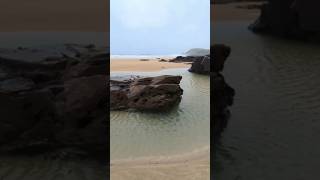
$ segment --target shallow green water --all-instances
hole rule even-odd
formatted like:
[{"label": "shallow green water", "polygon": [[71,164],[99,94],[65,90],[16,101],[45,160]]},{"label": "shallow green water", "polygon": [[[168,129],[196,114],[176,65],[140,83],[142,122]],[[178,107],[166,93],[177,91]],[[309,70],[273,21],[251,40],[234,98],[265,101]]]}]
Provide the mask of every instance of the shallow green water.
[{"label": "shallow green water", "polygon": [[210,123],[209,114],[210,102],[209,98],[210,90],[210,83],[209,76],[198,75],[189,72],[184,68],[180,69],[176,69],[164,70],[156,73],[124,72],[111,73],[111,76],[124,75],[143,75],[147,76],[164,75],[182,75],[181,87],[184,91],[181,102],[178,106],[167,112],[150,113],[146,113],[131,111],[110,111],[111,123],[111,137],[111,160],[119,159],[132,158],[151,156],[167,156],[189,152],[205,146],[209,146],[210,136]]}]

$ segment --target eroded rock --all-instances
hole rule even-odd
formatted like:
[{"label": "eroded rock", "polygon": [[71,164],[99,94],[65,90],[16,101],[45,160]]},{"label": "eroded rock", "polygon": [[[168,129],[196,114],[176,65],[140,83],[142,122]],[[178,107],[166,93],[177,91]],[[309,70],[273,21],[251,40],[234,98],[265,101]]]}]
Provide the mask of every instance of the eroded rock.
[{"label": "eroded rock", "polygon": [[24,48],[0,50],[0,68],[1,72],[0,93],[1,116],[0,121],[0,151],[17,151],[24,153],[26,149],[42,150],[52,150],[59,147],[72,147],[95,153],[100,152],[106,152],[108,121],[106,111],[108,104],[107,65],[109,56],[107,48],[97,48],[92,46],[73,45],[69,44],[59,48],[47,49],[34,49]]},{"label": "eroded rock", "polygon": [[115,110],[124,109],[128,109],[130,108],[140,110],[156,110],[167,109],[171,107],[175,104],[180,101],[183,91],[179,84],[182,78],[181,76],[175,76],[163,75],[163,76],[140,78],[136,78],[124,80],[110,80],[110,109]]}]

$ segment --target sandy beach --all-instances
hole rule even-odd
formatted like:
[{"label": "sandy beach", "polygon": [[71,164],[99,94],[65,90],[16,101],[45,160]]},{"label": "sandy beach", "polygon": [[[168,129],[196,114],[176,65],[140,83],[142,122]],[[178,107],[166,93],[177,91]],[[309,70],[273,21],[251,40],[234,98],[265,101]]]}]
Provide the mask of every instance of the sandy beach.
[{"label": "sandy beach", "polygon": [[239,3],[215,4],[211,6],[211,21],[215,22],[220,21],[253,21],[258,17],[260,13],[260,9],[249,9],[245,8],[246,6],[251,5],[260,5],[263,3],[261,2],[241,2]]},{"label": "sandy beach", "polygon": [[209,147],[206,147],[190,153],[181,155],[177,155],[169,157],[149,157],[137,159],[121,160],[111,161],[111,179],[116,180],[151,180],[149,179],[158,180],[198,180],[209,180],[210,176],[210,153]]},{"label": "sandy beach", "polygon": [[151,59],[147,61],[141,61],[140,59],[136,59],[132,58],[131,59],[127,58],[127,59],[118,58],[116,59],[111,59],[110,66],[110,71],[142,71],[146,72],[155,71],[159,71],[164,69],[173,68],[188,68],[192,65],[185,63],[179,63],[163,62],[159,62],[159,59]]},{"label": "sandy beach", "polygon": [[0,31],[5,32],[30,31],[66,31],[81,32],[85,31],[96,32],[109,32],[109,0],[105,1],[97,0],[54,0],[56,1],[48,0],[27,0],[29,1],[21,0],[5,0],[0,2],[1,11],[0,22],[1,26]]},{"label": "sandy beach", "polygon": [[[111,179],[114,180],[151,180],[149,179],[158,180],[210,180],[210,147],[204,147],[193,152],[177,155],[158,157],[143,157],[141,158],[113,160],[111,162]],[[159,62],[159,59],[154,58],[147,61],[141,61],[141,59],[133,58],[118,58],[116,59],[111,59],[110,68],[111,73],[117,71],[128,71],[128,73],[135,71],[152,72],[159,71],[170,68],[189,68],[191,64],[181,63]],[[168,60],[170,58],[164,58],[160,58]]]}]

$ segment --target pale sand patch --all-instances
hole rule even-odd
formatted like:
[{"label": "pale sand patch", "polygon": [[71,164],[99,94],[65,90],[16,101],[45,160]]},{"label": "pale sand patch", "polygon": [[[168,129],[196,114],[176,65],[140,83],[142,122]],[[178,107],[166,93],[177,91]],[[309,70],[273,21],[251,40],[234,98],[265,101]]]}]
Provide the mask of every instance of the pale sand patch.
[{"label": "pale sand patch", "polygon": [[110,71],[146,71],[144,72],[158,71],[170,68],[188,68],[192,65],[185,63],[179,63],[163,62],[159,62],[159,60],[157,59],[151,59],[147,61],[142,61],[139,59],[122,59],[118,58],[117,60],[111,59],[110,64]]},{"label": "pale sand patch", "polygon": [[250,2],[252,3],[246,2],[241,2],[239,3],[215,4],[211,6],[211,21],[215,21],[213,22],[220,21],[253,21],[258,18],[260,14],[260,10],[258,9],[249,9],[239,8],[236,6],[243,6],[253,4],[261,4],[264,2]]},{"label": "pale sand patch", "polygon": [[205,148],[189,153],[181,155],[177,155],[169,157],[149,157],[136,159],[122,160],[111,161],[111,179],[114,180],[154,180],[204,180],[210,180],[210,147],[205,147]]}]

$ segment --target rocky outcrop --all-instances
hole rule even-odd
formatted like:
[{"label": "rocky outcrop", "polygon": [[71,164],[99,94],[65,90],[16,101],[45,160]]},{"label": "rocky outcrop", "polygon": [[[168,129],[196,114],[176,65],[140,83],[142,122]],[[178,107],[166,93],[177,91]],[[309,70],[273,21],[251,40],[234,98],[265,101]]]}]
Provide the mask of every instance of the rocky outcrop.
[{"label": "rocky outcrop", "polygon": [[[203,56],[197,57],[186,57],[183,59],[190,60],[191,60],[192,64],[191,68],[188,70],[191,72],[201,74],[205,74],[209,75],[211,71],[216,72],[220,72],[223,70],[225,62],[230,53],[231,49],[227,46],[221,44],[218,44],[211,46],[211,54],[213,61],[212,67],[211,64],[211,59],[210,55]],[[179,58],[182,59],[184,58]]]},{"label": "rocky outcrop", "polygon": [[195,58],[192,63],[191,68],[190,67],[189,72],[191,72],[201,74],[205,74],[209,75],[210,73],[210,55],[206,56],[204,56],[200,58]]},{"label": "rocky outcrop", "polygon": [[146,110],[162,110],[167,109],[171,107],[179,102],[184,91],[180,88],[179,84],[182,78],[181,76],[176,76],[162,75],[164,76],[150,77],[143,77],[145,78],[137,77],[129,77],[127,78],[121,77],[121,79],[115,77],[111,78],[110,83],[110,109],[113,110],[129,109]]},{"label": "rocky outcrop", "polygon": [[200,56],[190,56],[182,57],[184,56],[179,56],[169,61],[170,62],[182,63],[189,62],[192,64],[189,70],[190,72],[194,73],[207,75],[211,75],[211,94],[213,101],[211,109],[213,113],[212,119],[213,123],[213,127],[214,140],[217,140],[220,136],[223,130],[226,126],[228,121],[229,112],[228,107],[233,104],[233,98],[235,94],[234,89],[227,84],[221,72],[223,71],[225,62],[230,54],[231,52],[231,48],[225,45],[221,44],[217,44],[212,46],[211,45],[210,54],[212,55]]},{"label": "rocky outcrop", "polygon": [[62,147],[71,147],[78,148],[89,153],[105,152],[107,149],[107,119],[106,108],[108,104],[107,90],[107,66],[109,55],[106,48],[97,48],[91,45],[89,46],[73,45],[69,44],[56,49],[52,48],[48,49],[30,49],[26,48],[10,49],[0,49],[0,103],[1,107],[0,112],[1,116],[0,121],[0,151],[11,152],[15,151],[24,152],[28,149],[33,149],[34,151],[45,150],[51,150]]},{"label": "rocky outcrop", "polygon": [[268,33],[284,37],[304,39],[305,40],[319,40],[320,30],[320,22],[316,20],[320,18],[320,11],[318,10],[320,6],[320,1],[291,0],[269,0],[269,2],[263,5],[261,9],[261,14],[259,18],[251,25],[249,27],[253,32],[262,33]]},{"label": "rocky outcrop", "polygon": [[202,56],[176,56],[178,57],[168,60],[168,62],[177,63],[191,63],[198,59],[202,59],[204,57]]},{"label": "rocky outcrop", "polygon": [[201,74],[205,74],[209,75],[210,73],[210,53],[209,55],[201,56],[177,56],[176,58],[172,59],[171,59],[167,62],[180,63],[190,63],[191,65],[189,72]]},{"label": "rocky outcrop", "polygon": [[226,126],[228,121],[229,112],[228,107],[233,104],[233,98],[235,94],[234,89],[229,86],[225,81],[223,76],[221,73],[224,67],[224,64],[231,51],[230,47],[223,45],[215,45],[211,47],[213,62],[213,70],[211,78],[212,78],[212,93],[211,95],[213,99],[213,105],[212,109],[213,115],[212,119],[213,121],[213,128],[214,140],[217,140],[220,136],[223,130]]}]

